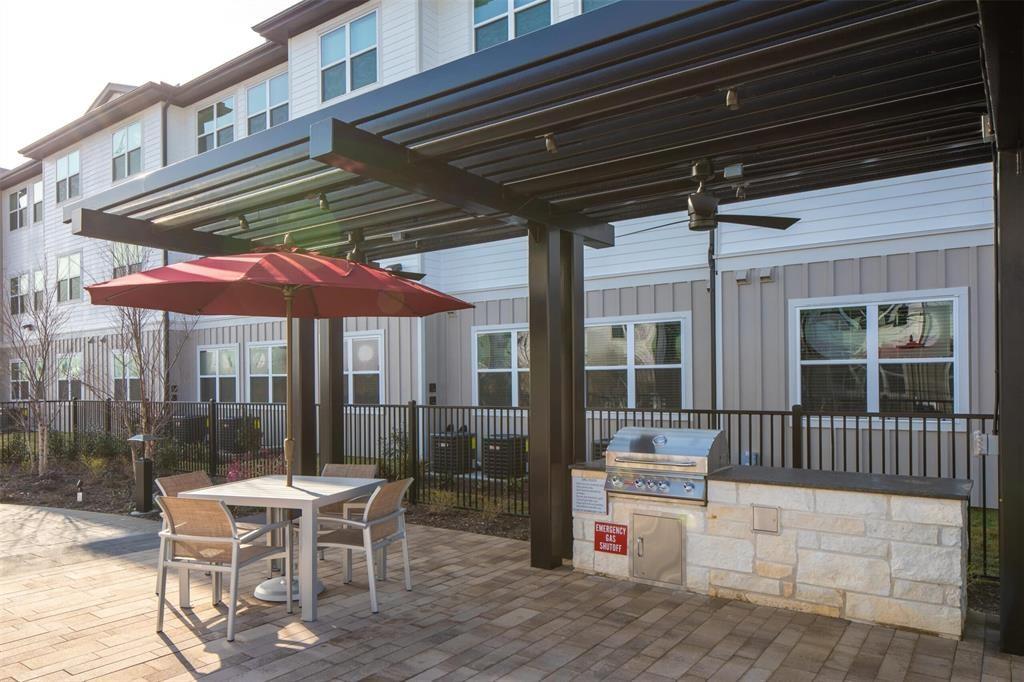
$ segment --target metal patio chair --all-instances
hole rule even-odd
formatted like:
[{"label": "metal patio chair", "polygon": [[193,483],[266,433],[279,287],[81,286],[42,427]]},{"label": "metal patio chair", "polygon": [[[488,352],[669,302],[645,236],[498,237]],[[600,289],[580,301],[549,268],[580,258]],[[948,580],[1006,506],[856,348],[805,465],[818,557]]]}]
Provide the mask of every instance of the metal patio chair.
[{"label": "metal patio chair", "polygon": [[[365,511],[365,507],[369,497],[363,497],[344,502],[324,506],[319,511],[318,521],[323,525],[336,525],[339,519],[350,518],[351,514],[361,514]],[[329,463],[324,465],[320,475],[330,477],[353,478],[378,478],[378,464],[351,464]]]},{"label": "metal patio chair", "polygon": [[[166,527],[161,532],[161,547],[159,560],[158,583],[159,605],[156,632],[162,632],[166,597],[166,577],[168,568],[172,567],[184,572],[186,581],[190,570],[210,571],[215,577],[212,592],[212,603],[219,603],[221,596],[217,577],[225,573],[229,574],[229,594],[227,632],[227,641],[233,641],[238,597],[238,585],[240,569],[258,561],[284,556],[287,612],[292,614],[292,541],[290,532],[284,532],[284,546],[252,544],[252,541],[272,531],[290,525],[287,521],[266,525],[243,534],[239,530],[231,513],[221,501],[159,496],[157,502],[164,514]],[[190,608],[189,594],[185,590],[180,596],[180,607]]]},{"label": "metal patio chair", "polygon": [[361,520],[343,519],[338,522],[344,527],[322,533],[317,540],[319,547],[337,547],[345,550],[345,584],[352,582],[353,551],[365,551],[371,607],[373,613],[379,613],[376,591],[375,554],[379,549],[381,556],[381,576],[386,578],[386,564],[383,558],[390,543],[400,542],[402,547],[405,587],[411,591],[412,587],[403,498],[414,479],[409,478],[381,485],[370,497]]}]

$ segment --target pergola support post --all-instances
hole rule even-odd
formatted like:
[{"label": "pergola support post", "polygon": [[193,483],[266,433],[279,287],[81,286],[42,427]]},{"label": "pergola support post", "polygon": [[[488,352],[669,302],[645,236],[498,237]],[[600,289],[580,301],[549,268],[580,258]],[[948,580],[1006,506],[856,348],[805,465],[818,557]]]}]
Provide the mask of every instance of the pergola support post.
[{"label": "pergola support post", "polygon": [[317,475],[317,463],[315,364],[315,328],[313,319],[293,319],[292,388],[293,394],[292,431],[295,442],[295,473],[302,475]]},{"label": "pergola support post", "polygon": [[999,384],[999,520],[1000,615],[1001,647],[1004,652],[1024,655],[1024,545],[1020,542],[1024,534],[1024,434],[1024,356],[1020,352],[1020,343],[1024,335],[1024,153],[1018,151],[996,151],[995,177],[999,359],[1000,378]]},{"label": "pergola support post", "polygon": [[560,566],[563,558],[570,558],[572,546],[569,466],[583,454],[583,289],[582,236],[532,224],[529,231],[530,406],[529,490],[531,527],[531,566],[548,569]]},{"label": "pergola support post", "polygon": [[344,319],[338,318],[318,321],[319,416],[320,420],[318,436],[320,467],[327,463],[341,463],[344,457],[344,371],[343,367],[344,349]]}]

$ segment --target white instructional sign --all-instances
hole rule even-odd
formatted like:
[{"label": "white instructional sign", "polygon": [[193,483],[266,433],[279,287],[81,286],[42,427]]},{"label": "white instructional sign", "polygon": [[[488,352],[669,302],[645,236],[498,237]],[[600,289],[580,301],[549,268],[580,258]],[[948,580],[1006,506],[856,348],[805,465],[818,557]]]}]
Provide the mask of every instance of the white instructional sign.
[{"label": "white instructional sign", "polygon": [[581,512],[586,513],[607,514],[607,494],[605,490],[605,478],[572,476],[572,507],[573,513]]}]

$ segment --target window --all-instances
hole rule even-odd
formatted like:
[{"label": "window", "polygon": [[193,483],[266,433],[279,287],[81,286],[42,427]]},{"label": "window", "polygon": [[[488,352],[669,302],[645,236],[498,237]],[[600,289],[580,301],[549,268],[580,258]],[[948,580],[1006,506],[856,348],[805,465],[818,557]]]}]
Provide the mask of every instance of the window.
[{"label": "window", "polygon": [[617,1],[618,0],[582,0],[582,12],[585,13],[605,6]]},{"label": "window", "polygon": [[9,194],[8,200],[9,219],[8,223],[10,232],[16,230],[28,225],[27,218],[28,197],[26,187]]},{"label": "window", "polygon": [[683,407],[684,386],[683,345],[683,322],[679,320],[666,321],[643,321],[588,325],[585,329],[585,357],[586,407],[596,409],[637,408],[659,410],[677,410]]},{"label": "window", "polygon": [[138,361],[129,351],[115,351],[113,360],[114,400],[142,400],[142,389]]},{"label": "window", "polygon": [[797,307],[799,373],[797,379],[800,405],[810,411],[859,412],[947,413],[956,410],[956,353],[959,342],[956,326],[956,298],[907,298],[902,300],[844,305]]},{"label": "window", "polygon": [[43,183],[41,180],[33,183],[32,190],[32,199],[33,203],[32,210],[32,223],[40,223],[43,219]]},{"label": "window", "polygon": [[322,35],[320,39],[321,87],[321,98],[324,102],[373,83],[377,81],[377,13],[375,11]]},{"label": "window", "polygon": [[284,73],[247,89],[247,134],[251,135],[271,127],[287,121],[289,117],[288,92],[288,74]]},{"label": "window", "polygon": [[76,253],[58,257],[57,262],[57,284],[58,302],[63,302],[81,299],[81,254]]},{"label": "window", "polygon": [[475,342],[476,394],[476,403],[481,406],[510,406],[529,407],[529,331],[521,329],[482,331],[477,332]]},{"label": "window", "polygon": [[236,392],[237,378],[237,350],[232,347],[199,349],[199,397],[200,401],[235,402],[237,398]]},{"label": "window", "polygon": [[9,301],[10,311],[12,315],[18,315],[29,312],[28,304],[29,302],[29,278],[28,274],[23,274],[9,279]]},{"label": "window", "polygon": [[57,388],[58,400],[82,400],[82,356],[79,352],[60,356],[57,363]]},{"label": "window", "polygon": [[479,51],[551,25],[551,15],[550,0],[474,0],[474,51]]},{"label": "window", "polygon": [[140,272],[142,269],[142,262],[133,262],[128,264],[115,263],[113,270],[112,277],[113,279]]},{"label": "window", "polygon": [[118,130],[112,135],[112,178],[114,182],[121,180],[142,170],[142,148],[141,123],[136,122]]},{"label": "window", "polygon": [[40,310],[44,308],[46,295],[45,282],[45,274],[43,270],[38,269],[33,272],[33,305],[36,310]]},{"label": "window", "polygon": [[228,97],[218,102],[197,111],[197,153],[202,153],[224,145],[233,142],[235,112],[234,97]]},{"label": "window", "polygon": [[15,360],[10,363],[10,392],[11,400],[29,400],[31,396],[30,393],[30,377],[25,363],[19,360]]},{"label": "window", "polygon": [[66,200],[79,196],[80,192],[80,174],[79,153],[77,150],[57,159],[56,164],[56,202],[60,203]]},{"label": "window", "polygon": [[281,403],[286,402],[286,347],[282,344],[270,345],[250,346],[248,350],[249,398],[250,402],[271,403]]},{"label": "window", "polygon": [[383,335],[378,334],[371,336],[345,337],[345,380],[344,384],[345,396],[344,402],[355,404],[381,404],[383,394],[383,376],[381,359]]}]

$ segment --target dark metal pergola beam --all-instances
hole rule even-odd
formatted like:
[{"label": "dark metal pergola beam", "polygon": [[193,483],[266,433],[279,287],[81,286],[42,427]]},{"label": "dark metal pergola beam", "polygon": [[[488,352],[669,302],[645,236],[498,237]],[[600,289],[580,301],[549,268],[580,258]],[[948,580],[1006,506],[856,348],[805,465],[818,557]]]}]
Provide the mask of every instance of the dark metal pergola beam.
[{"label": "dark metal pergola beam", "polygon": [[242,253],[251,249],[249,241],[198,232],[170,233],[159,229],[151,222],[79,207],[71,210],[71,232],[76,235],[132,244],[163,250],[174,251],[199,255],[226,255]]},{"label": "dark metal pergola beam", "polygon": [[479,176],[442,162],[418,154],[414,151],[334,118],[319,121],[310,128],[309,157],[332,166],[457,207],[471,214],[486,216],[504,214],[556,228],[570,230],[582,235],[589,246],[603,247],[614,246],[614,228],[610,225],[517,192]]}]

